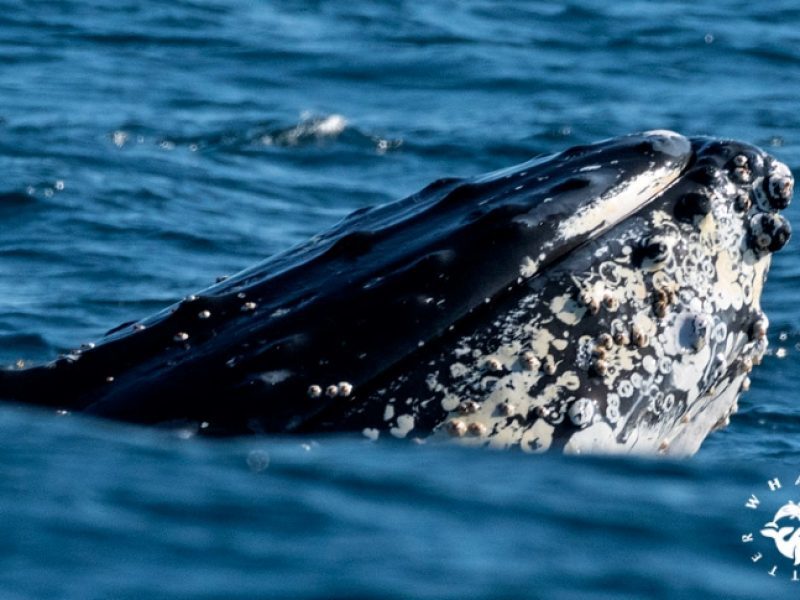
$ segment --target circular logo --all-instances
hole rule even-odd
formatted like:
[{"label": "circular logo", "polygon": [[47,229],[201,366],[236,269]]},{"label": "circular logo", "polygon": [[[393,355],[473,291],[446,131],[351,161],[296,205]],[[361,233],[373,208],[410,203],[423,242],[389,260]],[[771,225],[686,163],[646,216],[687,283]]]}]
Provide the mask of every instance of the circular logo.
[{"label": "circular logo", "polygon": [[741,541],[747,546],[750,553],[750,559],[753,563],[764,567],[768,575],[778,577],[782,575],[795,582],[800,582],[800,503],[798,499],[800,492],[800,476],[793,485],[785,489],[779,477],[767,481],[763,490],[752,494],[746,499],[744,506],[757,514],[757,525],[752,531],[742,534]]}]

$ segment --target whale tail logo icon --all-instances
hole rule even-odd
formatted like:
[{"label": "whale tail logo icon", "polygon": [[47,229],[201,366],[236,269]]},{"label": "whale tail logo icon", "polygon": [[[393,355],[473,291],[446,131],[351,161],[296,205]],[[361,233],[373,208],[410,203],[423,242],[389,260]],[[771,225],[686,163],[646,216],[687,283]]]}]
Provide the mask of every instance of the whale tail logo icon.
[{"label": "whale tail logo icon", "polygon": [[775,514],[772,521],[765,523],[764,528],[759,532],[763,536],[773,540],[778,551],[785,557],[793,560],[795,566],[800,565],[800,527],[791,524],[782,526],[778,523],[785,518],[791,521],[800,521],[800,505],[790,501],[781,506]]}]

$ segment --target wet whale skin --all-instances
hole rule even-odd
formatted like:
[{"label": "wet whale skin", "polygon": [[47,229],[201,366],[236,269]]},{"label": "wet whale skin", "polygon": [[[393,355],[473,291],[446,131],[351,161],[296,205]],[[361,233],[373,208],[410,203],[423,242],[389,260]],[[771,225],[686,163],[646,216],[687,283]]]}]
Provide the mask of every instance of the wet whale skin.
[{"label": "wet whale skin", "polygon": [[786,167],[759,149],[741,142],[687,138],[665,130],[605,140],[471,179],[440,179],[406,200],[355,212],[329,231],[191,296],[151,317],[115,328],[101,339],[41,367],[0,372],[0,397],[10,400],[146,424],[182,423],[208,434],[358,431],[369,437],[433,438],[528,451],[693,453],[713,428],[724,424],[766,347],[767,319],[758,305],[771,255],[790,238],[789,224],[779,213],[791,200],[793,180]]}]

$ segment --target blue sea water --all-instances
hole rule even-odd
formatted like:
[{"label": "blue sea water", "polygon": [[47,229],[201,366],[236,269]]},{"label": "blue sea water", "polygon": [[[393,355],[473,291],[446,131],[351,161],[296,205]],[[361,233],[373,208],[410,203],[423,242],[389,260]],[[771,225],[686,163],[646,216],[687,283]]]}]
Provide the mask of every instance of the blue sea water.
[{"label": "blue sea water", "polygon": [[[43,361],[122,322],[136,319],[324,229],[356,208],[397,199],[442,176],[477,174],[580,143],[652,128],[737,138],[763,146],[800,174],[800,9],[796,2],[605,2],[304,0],[0,1],[0,363]],[[800,363],[799,250],[795,241],[776,256],[762,302],[771,319],[770,351],[727,430],[713,434],[696,457],[683,461],[548,457],[335,438],[251,438],[220,441],[0,405],[0,598],[613,598],[638,597],[779,598],[797,594],[800,582],[791,582],[792,562],[762,543],[741,541],[772,516],[744,506],[749,497],[800,499]],[[783,486],[772,493],[766,483],[777,476]],[[786,214],[800,228],[796,204]]]}]

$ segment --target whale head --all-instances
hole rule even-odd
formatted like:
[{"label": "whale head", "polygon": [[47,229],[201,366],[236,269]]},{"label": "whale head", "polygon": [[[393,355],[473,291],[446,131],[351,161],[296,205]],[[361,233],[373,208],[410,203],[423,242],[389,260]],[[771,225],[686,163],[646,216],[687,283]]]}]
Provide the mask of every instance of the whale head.
[{"label": "whale head", "polygon": [[[518,445],[529,451],[557,447],[569,452],[657,452],[683,455],[694,453],[711,429],[724,425],[736,409],[739,393],[750,386],[748,374],[765,353],[768,321],[759,304],[772,254],[786,245],[792,230],[780,212],[791,200],[793,180],[787,167],[753,146],[731,141],[688,139],[669,132],[653,132],[572,151],[549,160],[557,173],[574,172],[574,176],[615,170],[620,185],[599,194],[585,192],[573,214],[558,218],[564,234],[555,237],[555,248],[570,246],[571,236],[587,237],[553,261],[546,252],[527,256],[520,269],[527,290],[493,313],[493,318],[456,341],[462,357],[452,356],[455,366],[436,375],[453,409],[440,429],[443,436],[477,432],[495,446]],[[527,217],[533,230],[542,225],[543,211],[536,207]],[[474,397],[467,411],[459,400]]]},{"label": "whale head", "polygon": [[768,321],[759,304],[771,257],[789,240],[790,226],[780,213],[790,202],[794,180],[785,166],[754,146],[732,141],[685,137],[669,131],[653,131],[581,146],[476,178],[439,180],[407,199],[354,213],[326,233],[191,296],[149,318],[114,329],[96,344],[40,368],[1,373],[0,396],[141,423],[188,422],[213,433],[362,431],[366,435],[443,439],[526,451],[621,452],[692,454],[713,428],[724,424],[749,384],[748,373],[765,353]]},{"label": "whale head", "polygon": [[[765,353],[768,321],[759,304],[772,253],[785,246],[792,230],[780,212],[791,200],[793,182],[789,169],[759,149],[740,142],[685,138],[672,132],[655,131],[576,148],[456,185],[438,201],[437,209],[453,206],[470,211],[449,241],[450,262],[439,267],[447,283],[426,286],[434,305],[451,292],[444,305],[451,319],[447,330],[425,341],[426,346],[375,385],[379,393],[348,406],[347,413],[357,421],[377,410],[399,435],[432,427],[438,437],[459,439],[463,443],[537,451],[554,448],[570,452],[694,453],[710,431],[725,424],[750,383],[748,374]],[[469,308],[451,300],[454,289]]]}]

